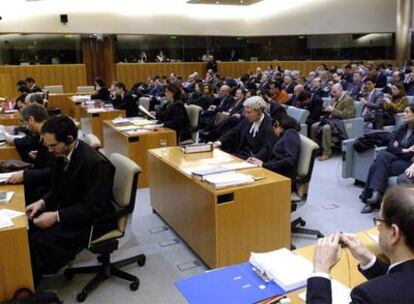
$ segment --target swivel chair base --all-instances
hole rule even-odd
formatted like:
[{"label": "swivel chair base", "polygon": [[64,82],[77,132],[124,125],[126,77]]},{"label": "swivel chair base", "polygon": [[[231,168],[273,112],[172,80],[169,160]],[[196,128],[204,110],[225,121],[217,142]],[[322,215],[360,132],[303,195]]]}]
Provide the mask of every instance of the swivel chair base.
[{"label": "swivel chair base", "polygon": [[[291,222],[291,233],[294,233],[308,235],[313,235],[317,237],[317,238],[321,238],[325,236],[318,230],[303,228],[306,224],[306,222],[300,217]],[[298,227],[299,225],[302,226],[302,227]]]},{"label": "swivel chair base", "polygon": [[101,265],[84,267],[70,268],[65,269],[64,274],[65,277],[70,280],[77,274],[95,274],[95,275],[77,296],[77,302],[84,302],[88,294],[94,289],[101,283],[112,276],[120,278],[131,282],[129,286],[131,291],[136,291],[139,287],[139,281],[138,277],[132,275],[119,269],[124,266],[129,265],[133,263],[137,263],[141,267],[145,265],[146,260],[146,256],[142,254],[123,260],[113,263],[110,262],[110,254],[100,254],[97,258]]}]

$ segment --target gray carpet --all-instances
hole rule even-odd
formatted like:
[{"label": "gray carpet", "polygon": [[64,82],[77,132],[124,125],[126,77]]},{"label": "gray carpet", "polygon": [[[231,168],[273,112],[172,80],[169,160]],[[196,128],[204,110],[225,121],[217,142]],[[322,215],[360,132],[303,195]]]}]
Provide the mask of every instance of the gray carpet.
[{"label": "gray carpet", "polygon": [[[114,260],[122,259],[136,254],[143,253],[147,255],[147,264],[141,268],[135,264],[122,269],[138,276],[141,282],[139,290],[135,292],[129,291],[129,284],[119,279],[109,279],[88,296],[85,303],[185,303],[185,300],[175,287],[174,282],[180,279],[189,277],[207,270],[204,266],[192,252],[179,239],[156,214],[152,213],[148,189],[139,189],[137,195],[137,202],[134,214],[127,230],[127,234],[121,241],[120,248],[113,256]],[[335,157],[325,162],[316,161],[307,201],[292,215],[292,219],[301,216],[307,221],[307,228],[319,229],[322,233],[327,234],[338,231],[353,232],[373,227],[372,219],[374,215],[360,215],[360,209],[364,206],[357,198],[362,189],[353,185],[353,180],[346,180],[341,178],[341,157]],[[76,295],[92,276],[87,275],[83,276],[77,276],[70,282],[59,275],[42,281],[41,288],[56,291],[66,303],[76,303]],[[73,266],[92,265],[96,261],[93,255],[84,250],[74,261]],[[299,248],[316,242],[314,237],[293,236],[293,244]]]}]

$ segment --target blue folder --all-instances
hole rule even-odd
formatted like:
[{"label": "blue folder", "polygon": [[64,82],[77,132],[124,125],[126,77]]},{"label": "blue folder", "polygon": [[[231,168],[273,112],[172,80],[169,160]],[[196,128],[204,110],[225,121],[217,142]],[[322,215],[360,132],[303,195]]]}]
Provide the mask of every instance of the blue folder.
[{"label": "blue folder", "polygon": [[249,263],[243,263],[210,271],[182,280],[175,282],[176,286],[190,304],[216,304],[235,303],[239,304],[248,303],[254,303],[272,297],[288,293],[294,290],[284,290],[274,282],[265,283],[253,270],[253,266]]}]

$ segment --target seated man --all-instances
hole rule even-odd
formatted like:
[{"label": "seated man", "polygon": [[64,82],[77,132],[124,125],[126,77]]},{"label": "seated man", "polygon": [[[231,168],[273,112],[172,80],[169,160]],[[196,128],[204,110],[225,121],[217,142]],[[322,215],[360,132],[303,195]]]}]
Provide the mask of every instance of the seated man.
[{"label": "seated man", "polygon": [[225,151],[233,154],[241,158],[246,159],[250,157],[254,157],[263,160],[267,157],[267,145],[273,146],[275,138],[272,128],[272,120],[266,113],[266,103],[260,96],[255,96],[247,99],[244,103],[244,110],[245,118],[238,125],[227,132],[214,143],[214,147],[222,147]]},{"label": "seated man", "polygon": [[126,117],[134,117],[138,116],[138,108],[136,100],[134,99],[132,95],[128,93],[125,84],[121,82],[117,82],[114,86],[114,90],[116,97],[112,102],[115,109],[125,110],[126,112]]},{"label": "seated man", "polygon": [[[367,77],[364,81],[364,92],[360,100],[363,106],[361,114],[364,119],[364,121],[369,122],[375,122],[376,115],[377,111],[381,108],[383,97],[383,93],[379,90],[375,90],[376,82],[375,78]],[[372,127],[376,128],[375,126]]]},{"label": "seated man", "polygon": [[43,144],[41,137],[40,139],[41,128],[48,118],[47,110],[41,105],[34,103],[25,107],[22,112],[22,118],[26,122],[29,132],[38,140],[30,146],[31,150],[28,155],[32,160],[32,167],[26,169],[21,171],[14,172],[12,176],[6,182],[11,184],[24,183],[26,205],[29,204],[39,199],[50,190],[51,182],[51,174],[55,164],[55,157],[48,153],[47,149]]},{"label": "seated man", "polygon": [[311,128],[311,134],[312,140],[318,142],[317,137],[321,132],[321,141],[322,155],[318,159],[322,161],[329,159],[332,153],[331,147],[332,143],[332,133],[337,134],[341,138],[347,138],[345,129],[341,120],[353,118],[355,117],[355,108],[354,103],[351,97],[349,97],[340,84],[335,84],[332,88],[332,94],[334,97],[333,104],[325,107],[324,111],[328,116],[320,122],[315,122]]},{"label": "seated man", "polygon": [[390,259],[390,265],[385,264],[366,248],[359,239],[352,235],[342,234],[337,234],[318,240],[314,256],[314,275],[308,279],[306,304],[324,304],[332,303],[332,291],[330,279],[330,269],[341,259],[341,246],[349,249],[352,254],[360,263],[358,268],[368,281],[353,288],[351,295],[352,303],[356,304],[381,303],[414,303],[414,245],[414,188],[399,186],[389,189],[384,198],[378,218],[373,219],[379,231],[379,245],[382,253]]},{"label": "seated man", "polygon": [[72,120],[64,115],[49,119],[41,128],[44,144],[48,149],[50,153],[56,156],[57,160],[52,180],[52,186],[50,191],[40,199],[27,207],[27,212],[30,223],[29,238],[32,266],[35,282],[38,282],[42,274],[55,273],[69,262],[83,249],[87,247],[90,239],[94,239],[117,227],[115,218],[94,225],[94,220],[104,215],[109,215],[114,212],[111,200],[114,175],[115,170],[113,166],[105,157],[83,142],[77,139],[78,130]]}]

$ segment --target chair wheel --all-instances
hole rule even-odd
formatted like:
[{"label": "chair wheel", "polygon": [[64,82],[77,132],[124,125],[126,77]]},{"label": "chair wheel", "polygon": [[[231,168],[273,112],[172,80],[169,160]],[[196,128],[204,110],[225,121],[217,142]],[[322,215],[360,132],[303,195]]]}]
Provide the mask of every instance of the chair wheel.
[{"label": "chair wheel", "polygon": [[298,224],[300,224],[301,227],[302,225],[302,227],[306,225],[306,221],[302,221]]},{"label": "chair wheel", "polygon": [[325,236],[321,233],[319,233],[318,235],[317,233],[317,238],[322,238]]},{"label": "chair wheel", "polygon": [[129,285],[131,291],[136,291],[139,287],[139,281],[137,278],[137,281],[133,282]]},{"label": "chair wheel", "polygon": [[68,280],[72,280],[74,276],[74,274],[70,272],[64,271],[64,277]]},{"label": "chair wheel", "polygon": [[146,261],[146,256],[145,255],[141,256],[137,261],[137,264],[141,267],[143,267],[145,265]]},{"label": "chair wheel", "polygon": [[82,291],[82,292],[78,294],[76,298],[79,303],[84,302],[87,296],[87,292],[86,291]]}]

